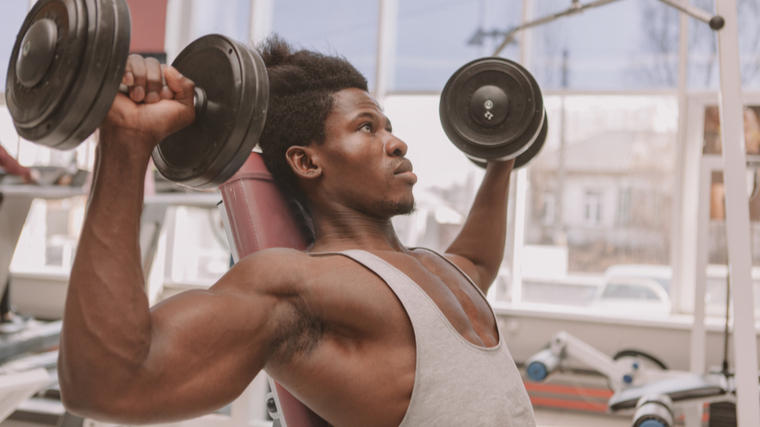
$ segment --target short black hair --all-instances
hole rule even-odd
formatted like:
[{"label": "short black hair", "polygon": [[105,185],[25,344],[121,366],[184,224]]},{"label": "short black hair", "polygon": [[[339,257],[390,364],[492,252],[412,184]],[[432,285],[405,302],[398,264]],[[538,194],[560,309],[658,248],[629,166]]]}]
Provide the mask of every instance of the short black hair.
[{"label": "short black hair", "polygon": [[273,35],[256,47],[266,66],[269,80],[269,97],[266,120],[259,142],[265,164],[283,191],[296,198],[307,210],[307,197],[299,187],[296,176],[286,160],[286,152],[292,146],[306,146],[313,142],[319,144],[325,141],[325,122],[332,110],[334,93],[350,88],[356,88],[367,91],[367,79],[343,57],[326,55],[308,50],[296,50],[279,36]]}]

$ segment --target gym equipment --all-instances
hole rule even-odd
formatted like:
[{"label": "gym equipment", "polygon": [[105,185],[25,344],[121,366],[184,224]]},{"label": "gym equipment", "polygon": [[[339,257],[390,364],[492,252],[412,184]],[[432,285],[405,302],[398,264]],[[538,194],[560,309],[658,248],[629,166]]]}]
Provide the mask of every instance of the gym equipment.
[{"label": "gym equipment", "polygon": [[6,102],[20,137],[51,147],[66,149],[73,148],[93,132],[105,116],[115,96],[126,65],[130,36],[130,21],[128,7],[124,1],[84,0],[44,0],[37,3],[28,14],[17,36],[9,63],[6,85]]},{"label": "gym equipment", "polygon": [[[619,0],[599,0],[589,3],[581,3],[580,0],[572,0],[571,6],[568,9],[527,22],[503,32],[484,33],[480,31],[473,37],[473,41],[486,35],[499,36],[503,36],[503,40],[494,52],[493,56],[498,56],[504,48],[512,42],[519,31],[543,25],[554,21],[560,18],[576,15],[586,10],[616,2]],[[659,1],[680,11],[696,19],[709,24],[710,28],[715,31],[721,30],[725,24],[724,18],[718,15],[714,16],[707,12],[699,8],[673,0],[659,0]]]},{"label": "gym equipment", "polygon": [[657,368],[653,369],[646,367],[661,364],[657,359],[644,353],[633,351],[620,352],[614,358],[610,357],[577,338],[562,330],[552,338],[545,349],[532,356],[525,364],[528,376],[533,381],[544,381],[561,367],[564,362],[571,358],[579,361],[601,373],[607,377],[611,389],[616,392],[634,386],[642,385],[665,378],[682,377],[684,373]]},{"label": "gym equipment", "polygon": [[674,423],[674,419],[672,407],[674,402],[666,395],[654,395],[652,396],[645,396],[640,399],[637,404],[637,408],[634,417],[633,427],[672,427]]},{"label": "gym equipment", "polygon": [[440,118],[444,131],[453,144],[478,166],[485,167],[487,161],[502,161],[515,158],[515,168],[525,166],[539,153],[545,142],[548,130],[548,119],[544,109],[542,94],[536,81],[528,71],[517,63],[503,58],[489,57],[475,60],[465,65],[455,72],[444,87],[439,107]]},{"label": "gym equipment", "polygon": [[663,363],[654,357],[635,350],[623,350],[611,358],[575,337],[563,331],[558,333],[551,339],[546,348],[531,357],[525,364],[528,378],[533,381],[544,381],[570,358],[577,360],[606,376],[610,387],[614,393],[607,402],[610,413],[635,411],[632,427],[671,427],[674,419],[682,408],[682,403],[711,402],[735,402],[735,387],[727,374],[723,372],[703,375],[665,369]]},{"label": "gym equipment", "polygon": [[[6,86],[6,101],[17,131],[23,138],[52,148],[67,149],[75,147],[96,130],[106,115],[117,94],[125,70],[130,38],[130,17],[126,0],[39,0],[28,14],[17,37],[9,64]],[[209,35],[196,40],[182,51],[172,65],[196,83],[195,100],[196,117],[194,123],[161,141],[152,154],[158,171],[169,180],[194,188],[215,188],[231,177],[245,161],[257,142],[264,125],[268,98],[268,81],[265,66],[257,53],[242,44],[221,35]]]},{"label": "gym equipment", "polygon": [[[265,166],[260,154],[254,152],[235,175],[220,187],[222,201],[219,208],[232,253],[235,262],[244,257],[260,250],[277,247],[305,250],[313,239],[313,231],[309,221],[303,214],[298,204],[283,195]],[[273,426],[294,427],[327,427],[328,423],[323,420],[279,384],[268,377],[271,393],[266,397],[267,409],[274,422]]]}]

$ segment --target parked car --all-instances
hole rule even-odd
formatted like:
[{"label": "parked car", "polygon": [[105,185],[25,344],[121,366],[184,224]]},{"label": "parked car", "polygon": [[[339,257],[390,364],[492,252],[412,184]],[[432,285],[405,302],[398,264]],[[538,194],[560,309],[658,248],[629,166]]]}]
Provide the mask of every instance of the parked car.
[{"label": "parked car", "polygon": [[614,265],[605,270],[604,281],[597,290],[591,305],[604,310],[623,312],[624,311],[653,314],[669,314],[672,309],[669,294],[670,282],[672,275],[672,270],[670,266],[634,264],[630,265]]},{"label": "parked car", "polygon": [[659,283],[666,293],[670,293],[670,285],[672,277],[672,267],[668,265],[644,264],[619,264],[608,267],[605,273],[605,278],[619,277],[646,278],[654,280]]}]

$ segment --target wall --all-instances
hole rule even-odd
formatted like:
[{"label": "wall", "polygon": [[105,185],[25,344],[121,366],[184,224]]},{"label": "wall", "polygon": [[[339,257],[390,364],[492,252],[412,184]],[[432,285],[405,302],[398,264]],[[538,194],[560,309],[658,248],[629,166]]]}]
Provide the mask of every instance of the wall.
[{"label": "wall", "polygon": [[165,51],[164,47],[167,7],[167,0],[127,0],[130,9],[132,24],[130,52],[151,53],[162,53]]}]

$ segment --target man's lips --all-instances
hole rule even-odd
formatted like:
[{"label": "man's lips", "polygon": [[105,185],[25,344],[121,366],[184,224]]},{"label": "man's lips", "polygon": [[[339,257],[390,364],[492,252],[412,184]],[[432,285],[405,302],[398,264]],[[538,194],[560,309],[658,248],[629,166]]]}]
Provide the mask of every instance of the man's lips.
[{"label": "man's lips", "polygon": [[413,171],[413,167],[412,163],[408,160],[404,160],[398,165],[394,171],[394,174],[400,174]]},{"label": "man's lips", "polygon": [[394,169],[394,175],[401,177],[410,181],[413,186],[417,181],[417,176],[412,172],[413,168],[412,163],[408,160],[404,160]]}]

